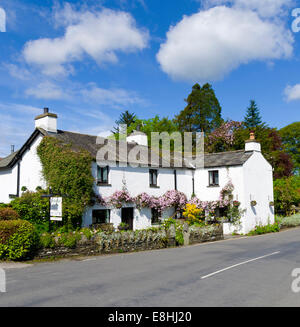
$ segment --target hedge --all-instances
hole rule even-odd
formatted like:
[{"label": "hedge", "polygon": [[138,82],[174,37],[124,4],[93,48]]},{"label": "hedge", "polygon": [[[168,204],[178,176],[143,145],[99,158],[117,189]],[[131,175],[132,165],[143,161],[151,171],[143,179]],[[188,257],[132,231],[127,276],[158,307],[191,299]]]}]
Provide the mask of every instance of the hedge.
[{"label": "hedge", "polygon": [[0,221],[0,259],[4,259],[15,260],[25,259],[31,256],[36,248],[38,241],[38,237],[36,233],[33,225],[27,221],[21,220],[8,220],[4,221]]}]

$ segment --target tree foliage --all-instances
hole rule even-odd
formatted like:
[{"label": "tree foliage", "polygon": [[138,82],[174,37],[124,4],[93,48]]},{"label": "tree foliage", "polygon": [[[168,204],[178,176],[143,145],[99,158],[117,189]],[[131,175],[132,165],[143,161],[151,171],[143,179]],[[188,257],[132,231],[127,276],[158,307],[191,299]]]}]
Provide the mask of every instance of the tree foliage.
[{"label": "tree foliage", "polygon": [[235,146],[236,137],[235,136],[235,131],[236,131],[242,128],[242,123],[237,121],[228,121],[226,122],[225,122],[211,133],[206,136],[205,141],[205,147],[207,152],[221,152],[233,150]]},{"label": "tree foliage", "polygon": [[290,215],[292,211],[292,206],[300,206],[300,176],[290,176],[292,177],[281,179],[277,179],[274,183],[274,194],[275,210],[277,213],[281,213],[285,215]]},{"label": "tree foliage", "polygon": [[115,121],[116,126],[113,129],[112,133],[114,134],[119,133],[119,125],[123,124],[128,126],[129,127],[133,124],[135,123],[137,117],[136,116],[134,113],[130,113],[127,109],[125,112],[121,113],[121,114],[118,120]]},{"label": "tree foliage", "polygon": [[219,102],[211,85],[207,83],[202,86],[202,88],[199,84],[195,84],[192,88],[192,91],[186,100],[187,106],[175,118],[175,120],[178,125],[179,129],[183,132],[199,132],[203,131],[206,133],[210,132],[221,125],[222,121],[221,114],[221,107]]},{"label": "tree foliage", "polygon": [[288,177],[292,175],[293,168],[293,164],[291,158],[284,148],[279,134],[277,130],[273,128],[267,127],[264,125],[260,125],[253,129],[246,128],[244,127],[235,131],[235,143],[233,149],[234,150],[244,149],[245,145],[245,140],[249,139],[250,130],[254,130],[255,132],[256,139],[261,143],[262,153],[266,159],[271,164],[274,169],[274,179]]},{"label": "tree foliage", "polygon": [[294,173],[298,175],[300,174],[300,122],[295,122],[279,130],[279,133],[281,137],[282,141],[283,144],[286,151],[292,158],[294,166]]},{"label": "tree foliage", "polygon": [[250,105],[247,110],[246,115],[244,119],[244,123],[246,127],[252,129],[262,124],[262,119],[260,115],[260,113],[256,103],[254,100],[250,100]]}]

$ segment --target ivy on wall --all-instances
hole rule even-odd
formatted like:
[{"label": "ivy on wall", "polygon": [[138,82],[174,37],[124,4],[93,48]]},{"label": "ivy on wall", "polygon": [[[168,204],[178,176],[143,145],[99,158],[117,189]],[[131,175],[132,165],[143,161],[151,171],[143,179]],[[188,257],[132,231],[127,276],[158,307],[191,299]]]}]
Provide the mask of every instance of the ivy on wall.
[{"label": "ivy on wall", "polygon": [[51,189],[53,193],[67,195],[63,201],[63,220],[65,224],[71,224],[75,227],[81,225],[82,215],[85,207],[92,204],[93,199],[95,196],[93,188],[94,179],[92,175],[92,162],[93,160],[89,152],[83,149],[76,151],[72,149],[70,144],[64,144],[60,141],[52,137],[44,137],[37,149],[37,152],[43,167],[43,175],[48,185]]}]

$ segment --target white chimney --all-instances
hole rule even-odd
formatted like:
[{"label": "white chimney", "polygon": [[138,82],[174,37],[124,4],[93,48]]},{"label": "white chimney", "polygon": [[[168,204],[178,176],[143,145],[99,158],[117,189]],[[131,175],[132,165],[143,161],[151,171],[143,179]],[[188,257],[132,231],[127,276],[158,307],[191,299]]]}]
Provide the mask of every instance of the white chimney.
[{"label": "white chimney", "polygon": [[261,144],[257,141],[256,141],[254,132],[251,132],[250,135],[250,139],[246,141],[245,142],[245,152],[255,151],[260,152],[261,152]]},{"label": "white chimney", "polygon": [[142,132],[138,131],[135,130],[126,138],[127,142],[131,143],[135,143],[139,145],[148,146],[148,138],[146,134]]},{"label": "white chimney", "polygon": [[57,133],[57,115],[52,113],[49,113],[49,109],[48,108],[44,108],[44,113],[40,115],[35,118],[35,127],[37,128],[41,128],[47,131],[47,132],[56,133]]}]

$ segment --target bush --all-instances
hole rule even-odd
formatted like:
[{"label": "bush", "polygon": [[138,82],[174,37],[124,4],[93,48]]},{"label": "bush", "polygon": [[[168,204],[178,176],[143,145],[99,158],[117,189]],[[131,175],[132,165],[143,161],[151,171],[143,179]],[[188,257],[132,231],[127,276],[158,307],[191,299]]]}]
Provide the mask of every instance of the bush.
[{"label": "bush", "polygon": [[276,222],[273,224],[269,224],[265,226],[256,226],[254,230],[250,231],[248,234],[249,236],[258,235],[269,233],[273,233],[278,232],[280,231],[280,227],[278,223]]},{"label": "bush", "polygon": [[6,208],[1,208],[0,206],[0,220],[18,220],[20,217],[18,213],[13,209],[8,207]]},{"label": "bush", "polygon": [[281,218],[279,223],[280,225],[280,227],[293,227],[300,226],[300,213],[294,215],[293,216]]},{"label": "bush", "polygon": [[40,197],[46,192],[41,190],[37,192],[30,192],[28,191],[22,194],[21,197],[14,199],[11,203],[11,207],[18,213],[21,218],[30,222],[34,224],[44,224],[48,220],[49,208],[49,203],[47,199]]},{"label": "bush", "polygon": [[293,176],[288,178],[282,179],[277,179],[274,183],[274,198],[275,210],[277,213],[281,213],[285,215],[290,215],[292,212],[292,206],[298,206],[300,203],[300,176]]},{"label": "bush", "polygon": [[7,221],[0,221],[0,259],[18,260],[27,258],[31,256],[36,248],[38,244],[38,237],[32,224],[26,221],[20,220],[11,220]]},{"label": "bush", "polygon": [[56,245],[54,237],[50,234],[47,233],[43,233],[40,237],[40,244],[39,242],[40,247],[45,248],[54,248]]}]

